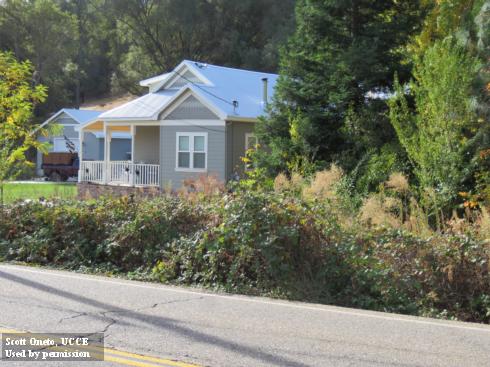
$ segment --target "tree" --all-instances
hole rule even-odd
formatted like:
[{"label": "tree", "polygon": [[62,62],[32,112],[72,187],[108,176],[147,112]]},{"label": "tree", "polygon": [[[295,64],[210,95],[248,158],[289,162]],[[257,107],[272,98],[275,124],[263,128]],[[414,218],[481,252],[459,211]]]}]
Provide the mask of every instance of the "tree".
[{"label": "tree", "polygon": [[[472,140],[481,126],[478,122],[473,94],[473,85],[480,69],[480,64],[477,58],[473,56],[453,38],[437,41],[416,59],[413,72],[415,80],[407,87],[397,83],[395,96],[390,100],[390,118],[400,142],[405,149],[412,163],[422,191],[430,189],[435,191],[438,206],[443,207],[453,202],[462,188],[465,180],[471,176],[470,162],[474,155],[471,151]],[[406,94],[407,89],[414,102],[414,112],[410,107],[410,102]]]},{"label": "tree", "polygon": [[296,30],[281,54],[280,76],[274,101],[271,107],[269,116],[259,127],[258,133],[262,142],[270,147],[271,155],[267,162],[272,162],[275,170],[287,170],[297,165],[298,160],[328,163],[338,161],[346,171],[352,170],[371,147],[379,147],[392,141],[396,137],[386,116],[387,107],[383,98],[393,85],[393,75],[396,71],[403,80],[409,76],[409,66],[402,63],[403,56],[401,48],[418,26],[422,12],[417,1],[410,2],[386,0],[373,2],[365,0],[299,0],[296,7]]},{"label": "tree", "polygon": [[[459,190],[469,191],[485,201],[490,202],[490,177],[488,173],[490,166],[490,130],[487,125],[490,115],[490,0],[442,0],[434,3],[425,21],[422,31],[414,37],[407,47],[415,66],[413,73],[416,80],[409,87],[400,85],[396,96],[391,102],[391,116],[399,137],[411,158],[421,190],[435,190],[436,198],[440,205],[450,208]],[[410,94],[404,97],[403,92],[410,89]]]},{"label": "tree", "polygon": [[142,1],[136,0],[120,1],[112,0],[112,11],[117,21],[117,41],[114,45],[113,56],[118,60],[115,78],[116,84],[123,89],[128,89],[134,92],[138,92],[135,86],[138,79],[161,73],[173,67],[184,59],[189,59],[229,66],[268,71],[275,71],[277,67],[277,48],[292,31],[293,10],[294,0],[156,0]]},{"label": "tree", "polygon": [[26,159],[27,149],[34,148],[46,151],[46,145],[37,141],[36,136],[33,132],[33,124],[32,119],[34,106],[46,99],[46,88],[41,85],[33,85],[32,80],[33,66],[27,61],[19,63],[11,53],[0,52],[0,199],[3,206],[3,192],[4,184],[7,179],[15,178],[25,167],[33,164]]},{"label": "tree", "polygon": [[47,103],[42,106],[43,111],[38,111],[42,114],[56,110],[62,106],[70,105],[74,97],[74,90],[71,86],[72,80],[66,75],[70,73],[70,66],[75,61],[76,41],[77,36],[74,16],[64,11],[52,0],[25,1],[21,0],[7,0],[0,8],[0,46],[2,50],[11,50],[19,60],[31,60],[35,73],[35,81],[46,85],[51,92]]}]

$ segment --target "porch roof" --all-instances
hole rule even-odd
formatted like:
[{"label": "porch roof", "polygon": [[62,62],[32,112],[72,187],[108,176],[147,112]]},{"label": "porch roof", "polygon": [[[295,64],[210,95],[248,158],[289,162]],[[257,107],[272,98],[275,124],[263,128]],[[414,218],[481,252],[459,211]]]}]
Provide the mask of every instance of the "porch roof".
[{"label": "porch roof", "polygon": [[160,91],[156,93],[150,93],[138,98],[123,105],[103,113],[97,119],[104,120],[117,120],[121,119],[134,120],[152,120],[154,116],[166,103],[170,101],[177,92],[177,90],[167,90],[163,91]]}]

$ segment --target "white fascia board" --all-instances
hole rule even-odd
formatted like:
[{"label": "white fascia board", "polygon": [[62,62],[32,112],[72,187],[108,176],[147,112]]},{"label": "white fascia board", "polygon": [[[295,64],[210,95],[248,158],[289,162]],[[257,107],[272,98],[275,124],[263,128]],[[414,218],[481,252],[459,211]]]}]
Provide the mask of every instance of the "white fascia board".
[{"label": "white fascia board", "polygon": [[194,62],[186,61],[182,62],[190,69],[190,71],[197,75],[198,78],[204,81],[204,85],[205,84],[209,86],[214,86],[214,84],[200,72],[200,69],[196,66]]},{"label": "white fascia board", "polygon": [[90,120],[88,121],[83,124],[78,124],[78,126],[76,126],[74,130],[77,131],[85,130],[84,129],[84,127],[89,125],[95,122],[100,119],[97,117]]},{"label": "white fascia board", "polygon": [[163,73],[165,74],[158,75],[154,77],[145,79],[140,81],[139,84],[141,86],[145,87],[149,87],[153,84],[155,84],[164,81],[170,77],[171,75],[171,73]]},{"label": "white fascia board", "polygon": [[159,109],[153,117],[154,120],[158,119],[158,116],[164,113],[164,117],[159,120],[163,120],[165,116],[167,116],[181,104],[177,104],[174,106],[172,106],[173,103],[182,97],[182,102],[187,98],[186,93],[193,96],[206,107],[219,117],[221,120],[225,120],[226,116],[226,113],[216,106],[198,91],[198,89],[192,86],[186,85],[179,90],[166,104],[166,105]]},{"label": "white fascia board", "polygon": [[230,121],[242,122],[246,122],[255,123],[259,121],[259,119],[257,118],[246,117],[234,116],[230,116],[230,115],[226,117],[225,120]]},{"label": "white fascia board", "polygon": [[123,122],[142,121],[148,121],[157,120],[152,117],[154,116],[136,117],[126,116],[128,117],[117,117],[111,118],[107,117],[103,119],[100,120],[107,123],[114,122]]},{"label": "white fascia board", "polygon": [[52,116],[45,121],[34,130],[35,133],[37,131],[51,122],[63,113],[66,112],[62,109],[61,109]]}]

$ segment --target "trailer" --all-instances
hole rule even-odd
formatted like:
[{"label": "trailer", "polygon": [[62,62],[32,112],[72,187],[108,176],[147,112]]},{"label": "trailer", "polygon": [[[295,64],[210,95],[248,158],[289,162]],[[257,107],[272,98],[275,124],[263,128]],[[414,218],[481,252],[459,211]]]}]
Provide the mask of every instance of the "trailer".
[{"label": "trailer", "polygon": [[73,177],[77,177],[79,168],[79,159],[77,153],[61,152],[52,152],[43,156],[43,160],[42,167],[45,176],[51,181],[56,181],[56,182],[69,180],[67,178]]}]

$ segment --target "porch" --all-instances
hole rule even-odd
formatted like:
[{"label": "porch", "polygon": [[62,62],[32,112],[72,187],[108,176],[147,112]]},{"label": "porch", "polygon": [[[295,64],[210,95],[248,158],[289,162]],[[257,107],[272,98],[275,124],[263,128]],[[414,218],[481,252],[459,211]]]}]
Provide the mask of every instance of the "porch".
[{"label": "porch", "polygon": [[[91,183],[103,185],[141,187],[160,187],[160,161],[159,157],[160,149],[160,126],[144,124],[144,125],[132,122],[113,124],[101,121],[98,121],[83,128],[80,133],[80,150],[79,154],[80,162],[79,174],[78,179],[79,183]],[[103,132],[104,138],[103,154],[104,160],[90,160],[84,159],[84,150],[83,137],[85,132]],[[115,160],[111,148],[113,136],[122,133],[129,133],[131,137],[131,152],[128,152],[129,160]]]},{"label": "porch", "polygon": [[160,164],[134,163],[130,161],[85,161],[81,160],[80,165],[79,182],[85,182],[108,185],[126,186],[150,187],[154,186],[158,187],[160,182]]}]

